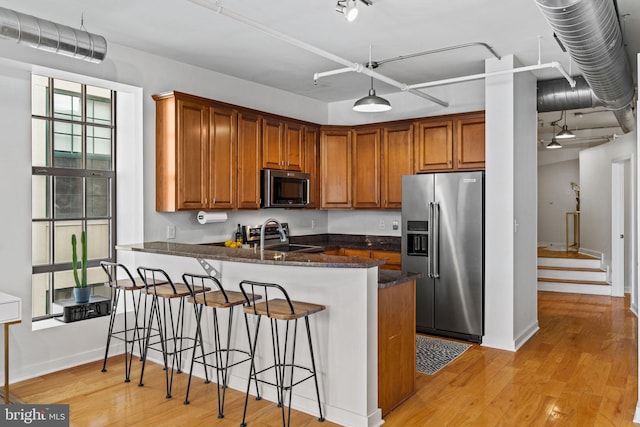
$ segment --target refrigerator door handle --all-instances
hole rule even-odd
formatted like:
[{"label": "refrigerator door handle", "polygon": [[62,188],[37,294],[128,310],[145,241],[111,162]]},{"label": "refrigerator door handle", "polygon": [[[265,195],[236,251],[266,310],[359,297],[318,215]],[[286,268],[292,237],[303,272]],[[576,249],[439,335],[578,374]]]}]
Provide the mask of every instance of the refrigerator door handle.
[{"label": "refrigerator door handle", "polygon": [[433,202],[429,202],[428,207],[428,226],[431,230],[427,236],[427,251],[428,255],[427,260],[427,277],[433,278],[432,271],[432,264],[433,250],[432,245],[433,235],[432,237],[433,229]]},{"label": "refrigerator door handle", "polygon": [[439,270],[439,260],[440,242],[439,244],[440,236],[440,204],[436,202],[433,205],[433,222],[432,231],[434,235],[433,242],[433,248],[432,252],[433,256],[432,275],[435,279],[440,277]]}]

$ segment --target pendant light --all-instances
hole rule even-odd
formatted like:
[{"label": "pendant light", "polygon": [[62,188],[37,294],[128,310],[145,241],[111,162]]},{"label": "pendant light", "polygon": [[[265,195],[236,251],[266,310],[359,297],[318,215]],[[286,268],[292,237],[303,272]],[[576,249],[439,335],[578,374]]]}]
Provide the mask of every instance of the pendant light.
[{"label": "pendant light", "polygon": [[[377,96],[373,87],[373,76],[371,76],[371,87],[368,95],[358,100],[354,103],[353,110],[360,112],[382,112],[390,110],[391,108],[389,101],[381,97]],[[368,68],[372,71],[371,48],[371,44],[369,47],[369,59]]]},{"label": "pendant light", "polygon": [[[551,142],[548,144],[546,146],[547,149],[555,149],[562,148],[562,145],[556,141],[556,136],[553,136]],[[553,130],[555,133],[555,123],[553,123],[554,128]]]},{"label": "pendant light", "polygon": [[555,149],[562,148],[562,145],[558,143],[555,136],[551,139],[553,140],[548,144],[546,146],[547,149]]},{"label": "pendant light", "polygon": [[568,130],[568,127],[566,123],[566,111],[563,111],[564,121],[564,125],[563,125],[561,130],[555,137],[559,139],[564,139],[575,138],[575,134]]}]

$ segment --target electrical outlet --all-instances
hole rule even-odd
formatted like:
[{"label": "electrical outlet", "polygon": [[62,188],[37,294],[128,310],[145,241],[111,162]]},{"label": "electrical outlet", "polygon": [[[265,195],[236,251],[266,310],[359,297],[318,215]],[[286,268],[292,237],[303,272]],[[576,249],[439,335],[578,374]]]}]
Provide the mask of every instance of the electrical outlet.
[{"label": "electrical outlet", "polygon": [[381,229],[385,229],[385,223],[384,219],[380,219],[379,222],[379,228]]},{"label": "electrical outlet", "polygon": [[311,220],[311,228],[314,229],[315,229],[316,225],[316,221],[315,220]]},{"label": "electrical outlet", "polygon": [[176,229],[175,225],[167,225],[166,234],[167,232],[167,239],[175,239],[176,235]]},{"label": "electrical outlet", "polygon": [[399,221],[397,220],[393,220],[392,225],[392,229],[394,230],[398,230],[399,228]]}]

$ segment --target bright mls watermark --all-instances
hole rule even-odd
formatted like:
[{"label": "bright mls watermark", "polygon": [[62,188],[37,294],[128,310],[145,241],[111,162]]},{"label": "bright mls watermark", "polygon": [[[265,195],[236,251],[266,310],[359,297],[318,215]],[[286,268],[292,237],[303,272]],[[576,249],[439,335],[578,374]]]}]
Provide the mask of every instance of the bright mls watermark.
[{"label": "bright mls watermark", "polygon": [[54,427],[69,427],[69,404],[36,405],[24,404],[14,404],[10,405],[1,405],[0,414],[0,426],[31,426]]}]

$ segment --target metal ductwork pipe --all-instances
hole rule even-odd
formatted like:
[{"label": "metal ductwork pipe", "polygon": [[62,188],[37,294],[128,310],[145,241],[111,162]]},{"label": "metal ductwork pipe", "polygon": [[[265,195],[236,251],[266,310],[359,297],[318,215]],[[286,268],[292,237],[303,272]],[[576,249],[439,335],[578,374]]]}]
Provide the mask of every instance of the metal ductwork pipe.
[{"label": "metal ductwork pipe", "polygon": [[80,59],[95,63],[99,63],[103,61],[106,55],[107,43],[104,37],[45,20],[8,9],[0,7],[0,37],[15,41],[18,43],[27,45],[31,47]]},{"label": "metal ductwork pipe", "polygon": [[545,80],[537,82],[537,112],[546,112],[601,107],[605,104],[595,96],[589,85],[582,76],[573,77],[577,85],[572,89],[566,79]]},{"label": "metal ductwork pipe", "polygon": [[632,102],[635,94],[632,74],[623,45],[622,34],[616,10],[612,0],[535,0],[544,17],[581,70],[594,95],[600,100],[605,107],[613,111],[622,129],[626,133],[635,129],[635,119],[632,107]]}]

